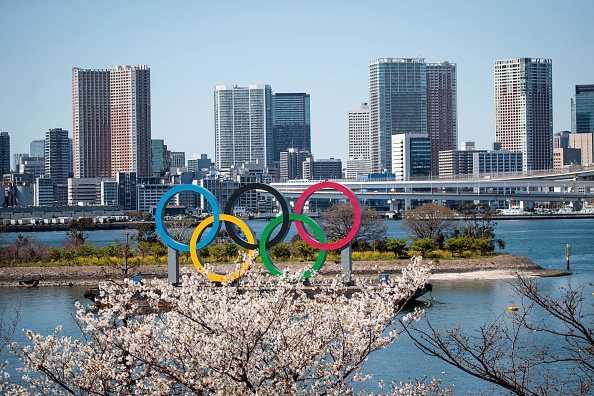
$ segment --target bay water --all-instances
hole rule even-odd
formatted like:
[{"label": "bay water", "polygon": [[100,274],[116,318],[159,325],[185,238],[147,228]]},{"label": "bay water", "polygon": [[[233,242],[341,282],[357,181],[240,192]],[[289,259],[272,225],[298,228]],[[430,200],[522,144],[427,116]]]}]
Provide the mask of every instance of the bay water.
[{"label": "bay water", "polygon": [[[562,287],[583,285],[586,302],[585,309],[591,313],[594,295],[594,219],[563,219],[529,220],[499,220],[495,228],[497,237],[503,239],[507,245],[501,252],[524,256],[546,268],[566,269],[565,246],[571,244],[570,268],[572,276],[538,279],[543,290],[555,294]],[[471,280],[433,281],[432,302],[425,312],[433,325],[446,329],[461,324],[466,330],[478,329],[480,325],[505,312],[508,307],[516,302],[509,280]],[[455,394],[477,394],[490,391],[496,394],[506,394],[502,390],[489,385],[422,353],[407,336],[404,336],[383,350],[375,352],[363,366],[364,372],[373,374],[373,380],[357,386],[357,390],[377,390],[377,380],[386,382],[439,377],[444,372],[443,381],[444,385],[454,385]],[[17,309],[20,316],[19,329],[13,340],[25,344],[27,339],[22,329],[30,329],[45,335],[51,334],[57,325],[62,325],[64,335],[78,336],[80,332],[73,319],[75,301],[85,301],[82,297],[85,287],[58,287],[14,288],[0,288],[0,309],[4,309],[5,320]],[[90,231],[88,241],[99,246],[114,242],[116,238],[121,242],[125,240],[124,230]],[[60,246],[66,236],[65,232],[26,233],[51,246]],[[386,220],[389,237],[406,237],[399,220]],[[254,220],[249,223],[258,237],[267,223],[261,220]],[[0,361],[9,360],[12,366],[19,363],[5,350],[0,357]],[[10,233],[4,233],[2,244],[12,243],[17,235]],[[295,233],[293,228],[289,237]]]}]

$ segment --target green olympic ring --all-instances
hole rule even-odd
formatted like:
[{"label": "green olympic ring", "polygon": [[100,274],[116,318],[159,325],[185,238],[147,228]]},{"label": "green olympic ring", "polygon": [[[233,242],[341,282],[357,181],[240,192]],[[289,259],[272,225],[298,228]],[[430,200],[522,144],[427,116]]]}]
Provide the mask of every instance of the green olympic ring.
[{"label": "green olympic ring", "polygon": [[[278,216],[267,225],[263,231],[259,244],[261,258],[265,267],[272,275],[282,277],[289,280],[286,274],[275,266],[270,259],[266,246],[270,234],[283,220],[283,216]],[[288,214],[290,220],[295,220],[303,222],[313,229],[320,243],[326,243],[326,237],[320,226],[310,218],[304,215],[293,213]],[[318,271],[324,263],[327,255],[327,250],[320,250],[320,252],[317,259],[310,269],[306,271],[299,277],[299,281],[303,281],[308,279],[312,275],[312,271]]]}]

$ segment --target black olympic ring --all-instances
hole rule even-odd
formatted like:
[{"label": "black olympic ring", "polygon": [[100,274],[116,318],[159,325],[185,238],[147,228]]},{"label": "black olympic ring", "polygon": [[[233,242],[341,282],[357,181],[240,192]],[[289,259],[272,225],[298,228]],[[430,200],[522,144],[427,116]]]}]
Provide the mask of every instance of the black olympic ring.
[{"label": "black olympic ring", "polygon": [[[283,218],[282,225],[276,237],[271,240],[268,240],[265,245],[266,249],[269,249],[275,246],[284,240],[290,230],[291,222],[289,215],[291,212],[285,197],[276,189],[269,185],[261,183],[251,183],[240,188],[233,193],[227,203],[224,212],[225,214],[232,215],[232,211],[236,201],[244,192],[251,190],[263,190],[273,195],[280,204]],[[259,243],[249,243],[240,237],[233,226],[229,225],[227,221],[224,222],[229,235],[234,242],[244,248],[253,250],[259,248]]]}]

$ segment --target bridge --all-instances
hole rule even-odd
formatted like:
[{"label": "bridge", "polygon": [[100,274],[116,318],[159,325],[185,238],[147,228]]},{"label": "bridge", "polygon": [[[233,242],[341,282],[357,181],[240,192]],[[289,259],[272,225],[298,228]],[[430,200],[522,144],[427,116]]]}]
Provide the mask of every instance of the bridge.
[{"label": "bridge", "polygon": [[[513,201],[531,206],[535,203],[552,203],[564,205],[570,202],[582,204],[594,200],[594,167],[585,169],[581,167],[561,172],[556,170],[549,173],[541,172],[528,175],[522,174],[491,175],[473,178],[437,179],[404,181],[388,180],[389,179],[363,181],[351,179],[331,180],[349,187],[362,202],[378,207],[382,207],[386,211],[405,210],[410,208],[413,202],[436,201],[444,203],[481,202],[488,202],[495,207],[505,207],[509,201]],[[305,189],[319,182],[314,180],[292,180],[284,183],[272,183],[272,185],[284,194],[293,204]],[[315,192],[314,201],[344,200],[344,195],[337,191],[328,189]]]}]

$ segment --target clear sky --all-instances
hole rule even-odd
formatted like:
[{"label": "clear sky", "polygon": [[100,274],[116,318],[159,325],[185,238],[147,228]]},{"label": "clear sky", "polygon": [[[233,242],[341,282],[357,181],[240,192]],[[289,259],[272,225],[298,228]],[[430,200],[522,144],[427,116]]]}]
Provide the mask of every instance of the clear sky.
[{"label": "clear sky", "polygon": [[214,120],[213,91],[215,85],[270,84],[275,92],[305,92],[311,94],[312,150],[316,158],[340,158],[346,162],[348,151],[348,112],[368,101],[368,61],[380,57],[423,57],[430,63],[445,60],[458,64],[458,141],[475,141],[478,149],[488,149],[494,138],[494,60],[521,57],[552,58],[553,64],[554,132],[570,129],[570,102],[576,84],[594,83],[594,1],[507,0],[495,1],[403,1],[397,0],[375,1],[145,1],[0,1],[0,131],[8,131],[11,137],[11,153],[28,152],[30,140],[43,139],[45,129],[60,127],[72,131],[71,80],[72,67],[107,69],[120,65],[148,64],[151,69],[152,108],[152,138],[164,138],[171,151],[186,151],[186,159],[203,152],[214,158]]}]

